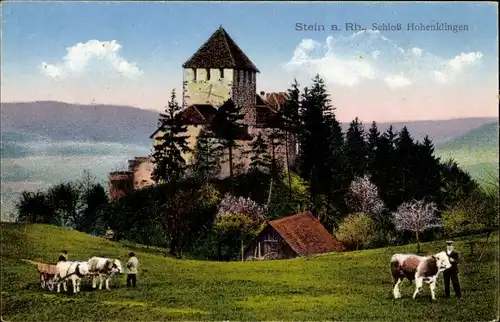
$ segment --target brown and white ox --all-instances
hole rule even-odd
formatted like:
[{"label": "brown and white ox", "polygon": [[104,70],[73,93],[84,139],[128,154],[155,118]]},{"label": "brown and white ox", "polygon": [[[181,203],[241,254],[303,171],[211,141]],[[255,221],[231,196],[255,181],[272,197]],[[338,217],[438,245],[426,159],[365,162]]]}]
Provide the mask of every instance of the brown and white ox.
[{"label": "brown and white ox", "polygon": [[422,289],[424,281],[429,284],[431,293],[432,300],[435,300],[435,291],[438,274],[451,267],[450,260],[445,251],[433,255],[424,257],[412,254],[396,254],[391,257],[391,270],[394,281],[394,285],[393,294],[396,299],[401,297],[400,289],[399,288],[405,277],[411,282],[415,279],[415,290],[413,294],[413,300]]},{"label": "brown and white ox", "polygon": [[102,289],[103,283],[105,284],[105,288],[109,290],[109,282],[110,278],[117,274],[122,274],[123,272],[121,261],[117,259],[112,259],[100,257],[93,257],[88,260],[88,267],[89,273],[92,277],[92,287],[95,288],[97,287],[97,280],[99,277],[99,289]]}]

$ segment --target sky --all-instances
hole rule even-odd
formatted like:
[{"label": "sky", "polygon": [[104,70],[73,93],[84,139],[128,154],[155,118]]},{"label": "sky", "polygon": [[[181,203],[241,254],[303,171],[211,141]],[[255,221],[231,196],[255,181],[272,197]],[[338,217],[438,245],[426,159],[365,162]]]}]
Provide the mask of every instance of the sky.
[{"label": "sky", "polygon": [[[221,25],[260,70],[257,79],[257,92],[286,91],[295,77],[302,87],[309,86],[316,73],[324,79],[339,120],[347,122],[357,117],[366,122],[448,119],[459,117],[498,116],[498,6],[494,3],[422,3],[346,2],[342,3],[214,2],[142,2],[2,2],[1,102],[49,100],[88,104],[118,104],[159,111],[166,105],[172,89],[182,90],[182,65],[209,37]],[[416,30],[435,24],[460,25],[462,30]],[[310,24],[312,30],[304,30]],[[389,30],[390,25],[397,30]]]}]

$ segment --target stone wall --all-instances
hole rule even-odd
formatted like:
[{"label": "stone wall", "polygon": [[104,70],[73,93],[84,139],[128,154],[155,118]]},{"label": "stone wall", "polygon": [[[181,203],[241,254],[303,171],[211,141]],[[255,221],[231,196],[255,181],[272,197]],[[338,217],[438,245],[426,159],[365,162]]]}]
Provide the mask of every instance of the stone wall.
[{"label": "stone wall", "polygon": [[253,127],[256,123],[256,112],[255,108],[256,102],[256,74],[255,72],[239,70],[234,70],[234,79],[231,90],[231,96],[235,104],[236,105],[242,107],[241,113],[244,115],[243,123]]}]

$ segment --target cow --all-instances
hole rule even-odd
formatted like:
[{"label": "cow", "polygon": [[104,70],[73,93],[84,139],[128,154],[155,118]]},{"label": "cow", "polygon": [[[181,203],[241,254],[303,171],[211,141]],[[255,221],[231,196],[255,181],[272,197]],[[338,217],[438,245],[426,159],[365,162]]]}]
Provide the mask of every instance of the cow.
[{"label": "cow", "polygon": [[452,266],[446,252],[441,252],[439,253],[425,257],[412,254],[394,254],[391,259],[391,271],[394,281],[393,295],[396,299],[401,297],[399,287],[405,277],[411,282],[415,279],[415,290],[413,294],[413,298],[414,300],[423,286],[424,281],[430,286],[432,300],[435,300],[435,291],[437,278],[440,273]]},{"label": "cow", "polygon": [[73,294],[80,292],[81,279],[88,274],[88,262],[79,262],[59,261],[56,266],[56,274],[54,280],[55,283],[57,283],[57,292],[60,293],[60,285],[63,284],[63,288],[66,293],[67,291],[67,286],[66,282],[68,279],[72,281],[73,289]]},{"label": "cow", "polygon": [[88,262],[89,272],[92,276],[92,287],[95,288],[97,287],[97,280],[99,277],[99,290],[101,290],[104,282],[105,288],[109,290],[109,281],[112,276],[116,274],[123,274],[123,269],[120,260],[116,259],[112,259],[101,257],[92,257]]}]

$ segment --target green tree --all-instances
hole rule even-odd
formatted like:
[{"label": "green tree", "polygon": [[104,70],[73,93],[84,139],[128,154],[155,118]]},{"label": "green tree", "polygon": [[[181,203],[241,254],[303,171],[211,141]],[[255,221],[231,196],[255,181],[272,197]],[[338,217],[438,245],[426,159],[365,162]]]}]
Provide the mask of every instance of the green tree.
[{"label": "green tree", "polygon": [[249,144],[251,149],[250,152],[251,156],[250,157],[250,169],[253,171],[259,170],[265,172],[270,172],[272,165],[272,160],[269,154],[268,149],[268,145],[261,132],[259,132],[255,140]]},{"label": "green tree", "polygon": [[217,176],[221,170],[219,161],[220,157],[219,156],[220,150],[218,141],[213,131],[207,127],[201,130],[196,143],[194,154],[194,160],[193,171],[196,177],[203,181],[207,181]]},{"label": "green tree", "polygon": [[356,117],[350,124],[346,134],[343,152],[344,162],[344,166],[349,183],[356,177],[361,177],[365,174],[367,166],[367,145],[364,138],[365,134],[362,122]]},{"label": "green tree", "polygon": [[233,178],[234,174],[234,164],[233,166],[234,153],[240,146],[237,141],[239,139],[246,134],[246,127],[240,122],[244,119],[244,115],[241,114],[241,107],[236,105],[232,99],[228,99],[218,108],[218,112],[213,121],[215,133],[220,140],[220,147],[223,153],[227,151],[229,165],[230,177]]},{"label": "green tree", "polygon": [[170,182],[179,180],[183,176],[186,166],[186,161],[181,154],[190,152],[188,145],[187,125],[184,125],[178,113],[181,109],[176,100],[175,89],[171,94],[171,99],[164,113],[161,113],[159,118],[160,130],[161,135],[158,138],[159,144],[154,145],[154,152],[152,156],[154,160],[155,168],[152,175],[153,179],[157,182]]},{"label": "green tree", "polygon": [[[300,110],[300,95],[299,84],[295,78],[291,86],[287,91],[287,96],[282,108],[278,111],[279,117],[283,120],[285,148],[285,163],[287,171],[288,186],[291,187],[291,170],[290,150],[295,150],[296,139],[300,129],[299,108]],[[289,194],[291,195],[291,190],[289,190]]]},{"label": "green tree", "polygon": [[32,192],[26,191],[22,191],[18,202],[16,203],[17,217],[16,221],[24,223],[37,223],[61,225],[61,220],[58,215],[49,199],[45,193],[41,191]]},{"label": "green tree", "polygon": [[367,248],[376,236],[375,224],[372,218],[368,214],[362,213],[355,213],[349,215],[341,222],[337,231],[336,236],[346,247],[357,250],[361,248]]}]

